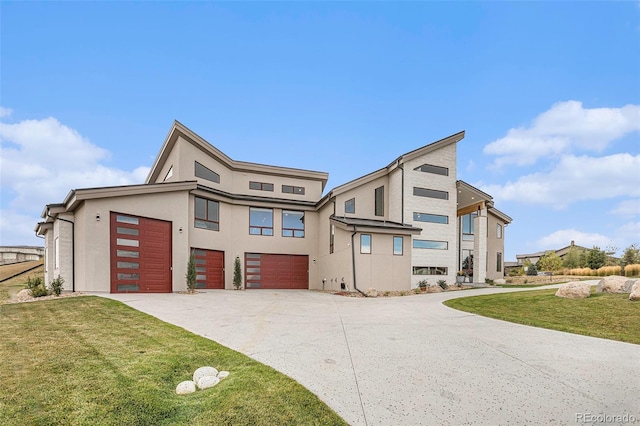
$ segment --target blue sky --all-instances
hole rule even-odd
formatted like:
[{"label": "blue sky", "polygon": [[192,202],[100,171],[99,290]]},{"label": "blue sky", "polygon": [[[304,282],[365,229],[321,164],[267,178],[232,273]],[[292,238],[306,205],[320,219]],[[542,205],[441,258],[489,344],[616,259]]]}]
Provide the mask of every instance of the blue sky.
[{"label": "blue sky", "polygon": [[142,183],[174,119],[179,120],[234,159],[330,172],[328,189],[384,166],[399,155],[464,129],[467,137],[458,144],[458,178],[493,194],[496,206],[515,220],[506,230],[506,261],[518,254],[575,244],[624,247],[640,241],[640,3],[636,2],[293,2],[159,2],[0,2],[0,153],[1,181],[0,244],[41,244],[32,231],[45,204],[61,202],[71,188]]}]

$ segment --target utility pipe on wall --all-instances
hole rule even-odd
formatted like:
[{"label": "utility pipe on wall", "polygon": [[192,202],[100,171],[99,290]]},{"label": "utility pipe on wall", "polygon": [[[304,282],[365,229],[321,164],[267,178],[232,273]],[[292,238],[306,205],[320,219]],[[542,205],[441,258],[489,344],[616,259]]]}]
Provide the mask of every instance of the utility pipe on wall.
[{"label": "utility pipe on wall", "polygon": [[72,243],[72,292],[75,292],[75,226],[74,222],[69,220],[65,219],[59,217],[55,218],[49,214],[47,210],[47,216],[55,221],[56,220],[60,220],[72,224],[72,236],[71,234]]},{"label": "utility pipe on wall", "polygon": [[352,258],[353,283],[354,289],[363,295],[363,296],[368,297],[366,294],[357,288],[356,279],[356,270],[355,253],[355,249],[354,238],[357,233],[357,227],[358,226],[354,225],[354,231],[351,236]]}]

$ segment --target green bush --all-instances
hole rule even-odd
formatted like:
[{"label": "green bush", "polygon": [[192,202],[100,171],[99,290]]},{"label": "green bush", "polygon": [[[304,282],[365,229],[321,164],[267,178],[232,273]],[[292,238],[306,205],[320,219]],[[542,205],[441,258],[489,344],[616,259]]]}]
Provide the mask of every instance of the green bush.
[{"label": "green bush", "polygon": [[494,281],[493,279],[485,278],[485,283],[490,285],[494,285]]},{"label": "green bush", "polygon": [[234,263],[233,285],[236,290],[238,290],[241,288],[242,282],[241,262],[239,257],[236,257]]},{"label": "green bush", "polygon": [[531,264],[528,268],[527,273],[528,276],[536,276],[537,274],[537,269],[535,264]]},{"label": "green bush", "polygon": [[63,285],[65,281],[59,274],[58,277],[51,282],[50,285],[50,292],[56,296],[60,296],[61,293],[63,288]]},{"label": "green bush", "polygon": [[196,274],[195,260],[193,254],[191,254],[188,261],[186,279],[187,288],[189,293],[195,292],[197,275]]},{"label": "green bush", "polygon": [[448,289],[448,285],[445,280],[441,279],[442,280],[438,280],[437,283],[441,288],[445,290]]},{"label": "green bush", "polygon": [[27,288],[30,290],[32,297],[41,297],[49,295],[49,291],[47,290],[41,277],[32,278],[28,276],[27,283]]}]

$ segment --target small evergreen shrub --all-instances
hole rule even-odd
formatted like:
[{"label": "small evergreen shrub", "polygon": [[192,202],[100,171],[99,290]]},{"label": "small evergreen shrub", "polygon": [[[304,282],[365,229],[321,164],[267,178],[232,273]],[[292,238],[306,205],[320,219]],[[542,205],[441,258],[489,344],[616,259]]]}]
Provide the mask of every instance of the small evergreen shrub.
[{"label": "small evergreen shrub", "polygon": [[233,285],[236,290],[239,290],[242,284],[242,276],[240,258],[236,256],[234,264],[234,268]]},{"label": "small evergreen shrub", "polygon": [[27,281],[27,288],[30,290],[32,297],[41,297],[49,295],[49,291],[47,290],[41,277],[32,278],[28,276]]},{"label": "small evergreen shrub", "polygon": [[527,273],[525,273],[529,276],[536,276],[537,274],[537,269],[535,264],[531,264],[528,268]]},{"label": "small evergreen shrub", "polygon": [[196,284],[196,273],[195,260],[193,255],[194,254],[190,255],[187,267],[186,282],[189,294],[195,292]]},{"label": "small evergreen shrub", "polygon": [[438,280],[437,283],[441,288],[445,290],[448,289],[448,285],[445,280],[441,279],[442,280]]},{"label": "small evergreen shrub", "polygon": [[65,281],[59,274],[58,277],[51,282],[50,285],[50,292],[56,296],[60,296],[61,293],[63,288],[63,285]]}]

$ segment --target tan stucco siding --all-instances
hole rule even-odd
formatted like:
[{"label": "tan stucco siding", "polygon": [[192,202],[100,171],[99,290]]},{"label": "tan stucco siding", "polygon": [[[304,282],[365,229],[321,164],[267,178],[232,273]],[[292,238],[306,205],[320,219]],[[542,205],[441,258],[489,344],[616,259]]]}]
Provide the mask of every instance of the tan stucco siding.
[{"label": "tan stucco siding", "polygon": [[[339,194],[336,197],[336,216],[356,217],[358,218],[382,220],[388,218],[389,204],[389,180],[387,175],[381,177]],[[375,189],[384,185],[384,216],[375,216]],[[355,213],[345,213],[345,202],[355,197]]]},{"label": "tan stucco siding", "polygon": [[356,278],[358,288],[363,291],[373,288],[380,291],[389,290],[409,290],[411,286],[411,258],[409,248],[411,236],[404,236],[403,247],[403,255],[393,255],[393,235],[385,234],[371,234],[371,254],[362,254],[360,246],[360,235],[369,232],[359,232],[354,239],[356,257]]},{"label": "tan stucco siding", "polygon": [[324,289],[329,290],[340,290],[340,283],[343,282],[352,290],[353,288],[350,232],[335,226],[334,252],[330,254],[330,221],[329,217],[333,214],[333,203],[329,202],[322,207],[318,214],[318,223],[317,236],[316,279],[310,283],[310,288],[315,289],[323,289],[322,282],[325,279]]},{"label": "tan stucco siding", "polygon": [[388,193],[388,220],[398,223],[404,223],[404,217],[402,209],[403,207],[403,190],[402,184],[403,174],[403,170],[399,168],[396,168],[389,174],[388,179],[389,184]]},{"label": "tan stucco siding", "polygon": [[[492,279],[504,278],[504,243],[505,225],[503,221],[489,212],[488,217],[487,242],[487,250],[488,254],[487,261],[487,278]],[[497,272],[497,253],[502,253],[501,270]],[[502,238],[497,238],[497,226],[499,223],[502,227]]]}]

